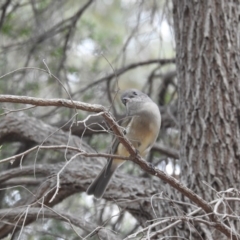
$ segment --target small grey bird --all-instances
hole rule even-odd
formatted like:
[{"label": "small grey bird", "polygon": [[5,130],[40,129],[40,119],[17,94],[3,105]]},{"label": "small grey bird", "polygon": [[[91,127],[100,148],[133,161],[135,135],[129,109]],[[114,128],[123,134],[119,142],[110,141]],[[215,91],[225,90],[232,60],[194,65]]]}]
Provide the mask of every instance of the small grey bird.
[{"label": "small grey bird", "polygon": [[[121,99],[122,103],[126,106],[127,113],[126,120],[128,121],[126,125],[126,136],[137,150],[143,158],[151,148],[155,142],[157,138],[160,129],[161,123],[161,117],[159,109],[157,105],[145,94],[138,90],[134,89],[128,89],[121,95]],[[111,178],[116,169],[123,164],[125,160],[114,158],[115,159],[110,158],[105,166],[89,187],[87,190],[87,194],[92,195],[92,194],[97,198],[101,198],[104,193]],[[129,153],[124,146],[120,143],[118,139],[116,138],[112,148],[111,153],[122,156],[129,156]]]}]

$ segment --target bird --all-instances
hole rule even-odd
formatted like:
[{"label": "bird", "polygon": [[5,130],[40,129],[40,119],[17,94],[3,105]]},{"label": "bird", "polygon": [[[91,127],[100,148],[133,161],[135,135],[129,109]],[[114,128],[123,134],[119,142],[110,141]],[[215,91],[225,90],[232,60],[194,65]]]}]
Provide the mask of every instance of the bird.
[{"label": "bird", "polygon": [[[122,93],[121,98],[122,103],[126,106],[125,130],[126,136],[142,157],[145,157],[155,142],[158,136],[161,124],[161,116],[160,111],[156,103],[154,103],[150,97],[146,94],[136,89],[128,89]],[[101,171],[90,185],[87,190],[87,195],[94,195],[95,198],[100,199],[103,195],[108,185],[110,180],[114,173],[126,160],[115,158],[109,158],[106,164]],[[116,137],[111,150],[111,154],[119,155],[125,157],[131,156],[127,150],[119,141],[117,137]]]}]

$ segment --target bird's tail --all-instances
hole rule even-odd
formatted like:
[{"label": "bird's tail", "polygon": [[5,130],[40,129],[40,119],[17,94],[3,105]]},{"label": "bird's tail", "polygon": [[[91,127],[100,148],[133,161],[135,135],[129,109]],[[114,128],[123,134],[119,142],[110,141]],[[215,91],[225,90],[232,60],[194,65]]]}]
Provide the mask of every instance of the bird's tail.
[{"label": "bird's tail", "polygon": [[93,194],[95,198],[101,198],[105,191],[112,176],[116,169],[116,168],[112,166],[108,167],[110,166],[107,164],[106,165],[94,180],[88,188],[87,190],[87,194],[91,195]]}]

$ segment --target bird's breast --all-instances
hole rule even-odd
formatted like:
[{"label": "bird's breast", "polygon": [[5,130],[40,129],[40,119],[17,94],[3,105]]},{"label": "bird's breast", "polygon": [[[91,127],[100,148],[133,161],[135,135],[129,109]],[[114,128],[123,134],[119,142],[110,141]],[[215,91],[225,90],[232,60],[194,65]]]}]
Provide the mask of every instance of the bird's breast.
[{"label": "bird's breast", "polygon": [[152,119],[146,118],[142,118],[138,116],[133,117],[133,118],[128,126],[127,131],[127,136],[136,149],[138,149],[139,153],[143,156],[146,149],[154,143],[158,135],[159,128],[158,127],[158,123]]}]

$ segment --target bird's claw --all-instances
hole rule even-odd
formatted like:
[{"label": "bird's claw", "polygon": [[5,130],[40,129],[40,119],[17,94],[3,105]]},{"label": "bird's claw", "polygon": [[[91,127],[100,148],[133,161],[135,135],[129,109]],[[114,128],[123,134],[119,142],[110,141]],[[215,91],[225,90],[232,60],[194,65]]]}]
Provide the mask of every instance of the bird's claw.
[{"label": "bird's claw", "polygon": [[155,165],[151,162],[148,162],[148,166],[152,169],[154,170],[155,169]]}]

